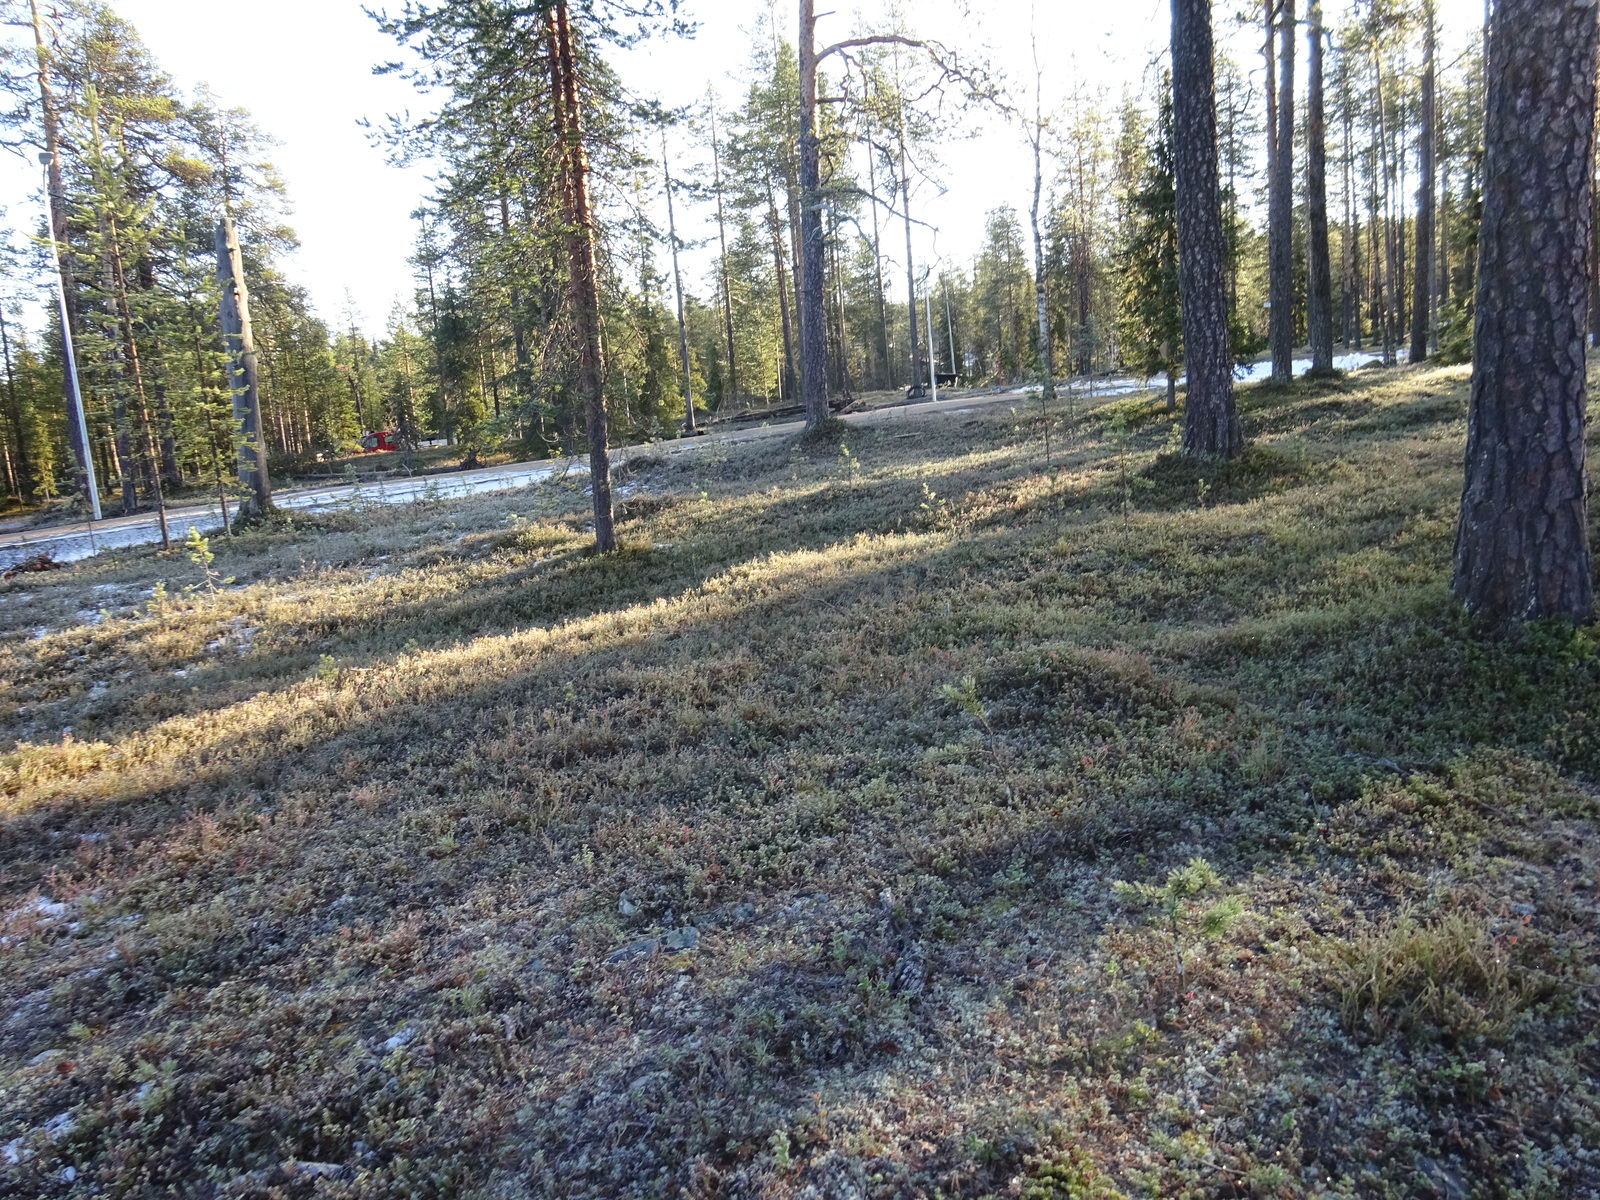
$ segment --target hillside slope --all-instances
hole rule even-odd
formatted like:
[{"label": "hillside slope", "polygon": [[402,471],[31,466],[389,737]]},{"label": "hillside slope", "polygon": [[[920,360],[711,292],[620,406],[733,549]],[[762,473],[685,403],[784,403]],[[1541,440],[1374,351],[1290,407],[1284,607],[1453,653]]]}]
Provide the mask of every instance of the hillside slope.
[{"label": "hillside slope", "polygon": [[1139,398],[1053,419],[1048,463],[1038,406],[890,422],[802,444],[758,443],[632,464],[617,556],[590,557],[573,480],[486,500],[367,510],[215,544],[215,591],[183,556],[128,555],[0,584],[0,1191],[19,1196],[435,1197],[1536,1196],[1600,1194],[1596,794],[1600,765],[1600,644],[1588,633],[1543,628],[1511,642],[1476,635],[1445,594],[1464,427],[1466,373],[1450,368],[1242,393],[1250,453],[1210,475],[1168,455],[1172,420]]}]

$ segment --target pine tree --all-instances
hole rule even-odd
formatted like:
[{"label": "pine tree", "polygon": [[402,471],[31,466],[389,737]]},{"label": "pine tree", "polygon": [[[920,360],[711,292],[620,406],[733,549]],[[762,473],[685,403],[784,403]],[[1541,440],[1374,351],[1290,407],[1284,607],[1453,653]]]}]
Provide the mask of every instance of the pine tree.
[{"label": "pine tree", "polygon": [[1123,361],[1131,368],[1148,376],[1165,373],[1168,411],[1175,409],[1176,375],[1183,362],[1183,326],[1181,309],[1177,219],[1172,157],[1172,112],[1170,100],[1164,94],[1160,102],[1159,117],[1136,189],[1127,196],[1124,235],[1116,258],[1121,287],[1118,330]]},{"label": "pine tree", "polygon": [[1225,275],[1226,243],[1223,235],[1218,166],[1210,0],[1172,0],[1173,124],[1173,154],[1185,360],[1188,380],[1183,446],[1190,455],[1234,457],[1243,449],[1242,429],[1235,409]]},{"label": "pine tree", "polygon": [[1593,617],[1586,495],[1585,450],[1587,291],[1593,191],[1597,6],[1561,0],[1499,0],[1491,19],[1485,140],[1485,187],[1477,294],[1475,350],[1464,487],[1456,537],[1453,590],[1469,611],[1497,624],[1553,617],[1581,623]]}]

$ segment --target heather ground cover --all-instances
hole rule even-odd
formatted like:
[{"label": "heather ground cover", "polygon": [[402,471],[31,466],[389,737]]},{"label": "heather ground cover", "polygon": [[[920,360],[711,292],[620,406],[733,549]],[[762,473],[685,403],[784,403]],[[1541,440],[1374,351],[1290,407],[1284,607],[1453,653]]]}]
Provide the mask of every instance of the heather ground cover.
[{"label": "heather ground cover", "polygon": [[1558,627],[1497,639],[1470,628],[1445,592],[1467,404],[1465,368],[1362,373],[1341,382],[1242,392],[1250,452],[1212,471],[1178,460],[1160,398],[1118,399],[1043,422],[1037,401],[631,462],[617,555],[591,556],[577,480],[476,500],[369,508],[212,541],[211,576],[182,554],[130,553],[0,583],[0,1193],[19,1196],[1550,1197],[1600,1193],[1596,946],[1600,642]]}]

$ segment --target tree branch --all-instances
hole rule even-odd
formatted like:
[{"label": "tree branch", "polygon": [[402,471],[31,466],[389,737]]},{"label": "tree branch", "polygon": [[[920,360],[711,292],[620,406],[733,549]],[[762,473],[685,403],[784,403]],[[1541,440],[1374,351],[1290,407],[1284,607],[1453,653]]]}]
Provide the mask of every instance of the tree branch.
[{"label": "tree branch", "polygon": [[829,46],[817,52],[815,60],[818,64],[834,53],[849,49],[875,45],[896,44],[919,49],[928,49],[928,43],[900,35],[884,34],[844,40]]}]

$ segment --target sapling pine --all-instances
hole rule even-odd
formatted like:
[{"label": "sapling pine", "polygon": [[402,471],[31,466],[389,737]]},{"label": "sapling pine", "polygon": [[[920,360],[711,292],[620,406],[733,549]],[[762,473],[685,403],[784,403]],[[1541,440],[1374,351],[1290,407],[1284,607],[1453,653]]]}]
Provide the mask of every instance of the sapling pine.
[{"label": "sapling pine", "polygon": [[1163,884],[1115,882],[1113,892],[1125,903],[1148,910],[1152,924],[1168,931],[1173,939],[1179,989],[1183,992],[1185,981],[1185,938],[1213,940],[1224,935],[1244,909],[1238,896],[1225,896],[1208,906],[1203,899],[1221,888],[1222,882],[1217,872],[1205,859],[1197,857],[1184,866],[1172,870]]},{"label": "sapling pine", "polygon": [[960,709],[979,722],[988,733],[989,727],[986,709],[976,693],[976,677],[969,675],[963,677],[958,685],[945,684],[940,687],[940,696],[955,707]]},{"label": "sapling pine", "polygon": [[852,453],[847,444],[841,442],[840,449],[841,463],[852,492],[854,492],[860,473],[860,466],[859,459]]},{"label": "sapling pine", "polygon": [[189,559],[201,568],[208,593],[216,594],[216,577],[211,565],[215,557],[214,553],[210,551],[208,541],[195,527],[191,526],[185,541]]}]

